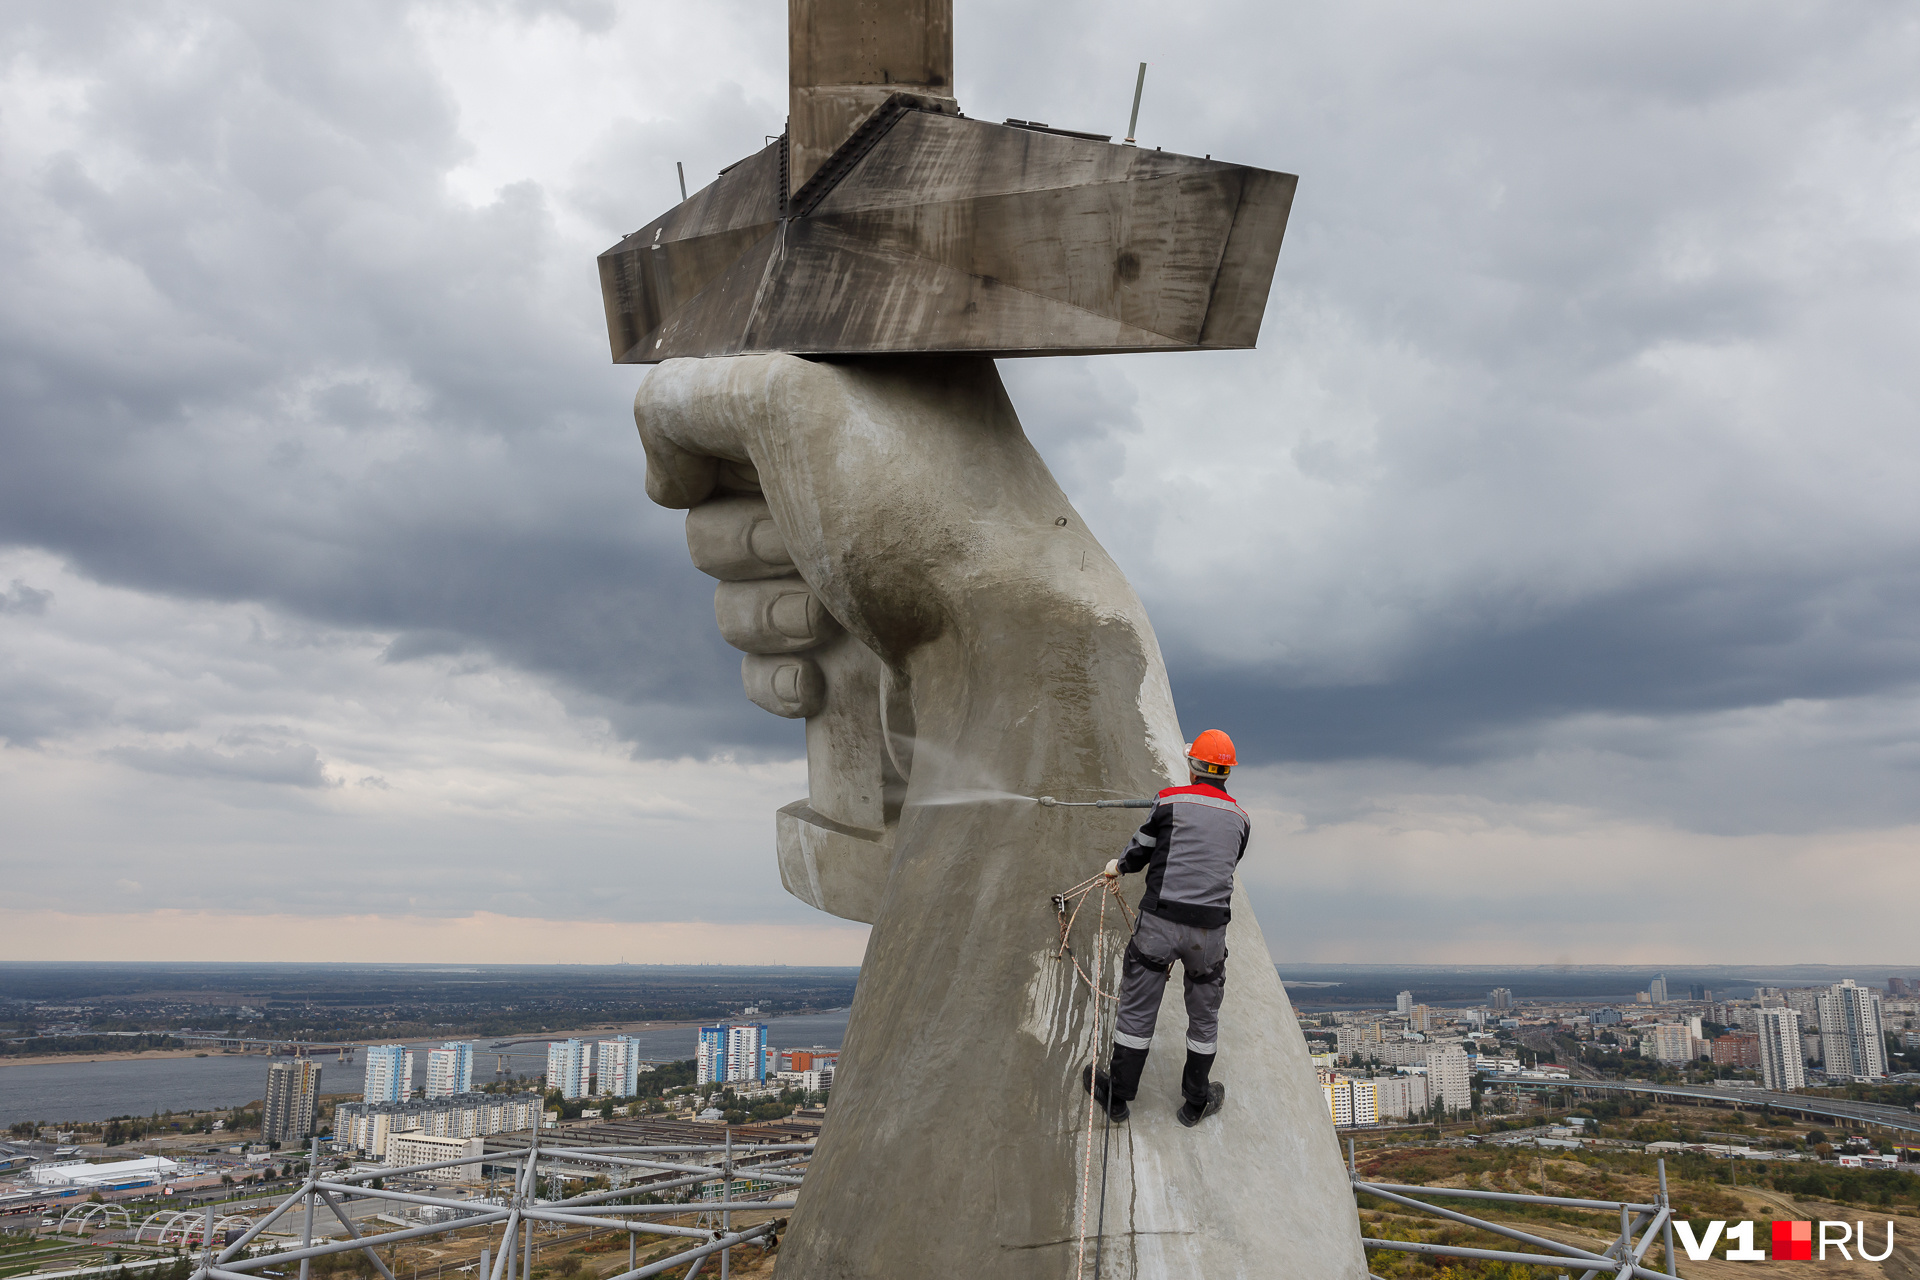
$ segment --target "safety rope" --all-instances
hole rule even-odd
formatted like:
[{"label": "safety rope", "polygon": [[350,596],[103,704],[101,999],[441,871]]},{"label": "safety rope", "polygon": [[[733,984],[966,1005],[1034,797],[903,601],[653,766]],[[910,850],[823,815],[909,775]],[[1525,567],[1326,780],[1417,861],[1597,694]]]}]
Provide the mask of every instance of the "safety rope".
[{"label": "safety rope", "polygon": [[[1094,1056],[1092,1067],[1096,1084],[1099,1064],[1109,1046],[1115,1020],[1105,1017],[1107,1002],[1117,1003],[1118,994],[1104,990],[1107,902],[1109,895],[1117,903],[1130,933],[1134,918],[1119,890],[1117,880],[1102,874],[1095,875],[1053,898],[1060,929],[1060,944],[1055,958],[1069,958],[1088,989]],[[1081,1179],[1075,1280],[1085,1275],[1089,1192],[1091,1188],[1093,1123],[1097,1100],[1093,1089],[1088,1090],[1086,1140]],[[1100,897],[1091,958],[1091,973],[1082,966],[1072,947],[1072,928],[1089,895]],[[1108,1162],[1112,1121],[1110,1108],[1100,1108],[1106,1122],[1103,1128],[1099,1214],[1095,1237],[1094,1280],[1098,1280],[1101,1267]]]}]

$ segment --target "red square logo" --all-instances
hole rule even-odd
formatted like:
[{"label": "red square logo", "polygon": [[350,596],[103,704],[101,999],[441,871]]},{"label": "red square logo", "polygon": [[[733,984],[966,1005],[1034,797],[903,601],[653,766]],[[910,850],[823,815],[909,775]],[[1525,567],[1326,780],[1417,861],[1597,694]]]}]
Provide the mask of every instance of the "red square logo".
[{"label": "red square logo", "polygon": [[1773,1260],[1812,1260],[1812,1221],[1772,1221],[1772,1247],[1771,1256]]}]

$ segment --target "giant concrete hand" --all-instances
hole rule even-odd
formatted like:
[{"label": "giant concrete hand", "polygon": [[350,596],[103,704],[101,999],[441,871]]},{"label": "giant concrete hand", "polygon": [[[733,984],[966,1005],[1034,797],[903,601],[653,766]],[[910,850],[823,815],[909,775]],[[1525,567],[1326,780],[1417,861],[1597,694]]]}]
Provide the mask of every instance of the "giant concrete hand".
[{"label": "giant concrete hand", "polygon": [[[1097,1219],[1101,1133],[1089,1131],[1079,1069],[1093,1058],[1087,991],[1057,952],[1051,896],[1095,870],[1126,841],[1126,811],[1051,809],[990,793],[1087,799],[1149,795],[1181,774],[1181,739],[1158,646],[1139,602],[1027,441],[990,360],[962,358],[819,363],[772,355],[666,362],[646,380],[635,403],[654,501],[688,511],[688,540],[697,566],[721,580],[715,604],[723,636],[742,650],[748,696],[776,714],[806,717],[810,796],[780,814],[781,874],[791,890],[821,908],[873,923],[829,1119],[778,1264],[782,1279],[975,1274],[1056,1279],[1073,1271],[1083,1217]],[[1289,1275],[1359,1280],[1366,1272],[1336,1143],[1298,1028],[1244,895],[1236,895],[1217,1072],[1231,1092],[1223,1115],[1191,1131],[1174,1122],[1185,1010],[1172,983],[1132,1122],[1111,1132],[1103,1251],[1107,1276],[1227,1276],[1268,1270],[1283,1250]]]}]

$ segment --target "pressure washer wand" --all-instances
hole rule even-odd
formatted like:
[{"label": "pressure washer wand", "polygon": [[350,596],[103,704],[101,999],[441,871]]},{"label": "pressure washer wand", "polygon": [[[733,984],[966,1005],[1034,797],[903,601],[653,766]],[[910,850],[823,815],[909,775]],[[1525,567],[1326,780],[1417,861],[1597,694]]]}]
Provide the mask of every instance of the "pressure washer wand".
[{"label": "pressure washer wand", "polygon": [[1092,807],[1106,809],[1120,808],[1125,809],[1152,808],[1156,802],[1153,798],[1136,799],[1103,800],[1087,802],[1077,802],[1061,801],[1049,796],[1037,797],[1038,803],[1046,807]]}]

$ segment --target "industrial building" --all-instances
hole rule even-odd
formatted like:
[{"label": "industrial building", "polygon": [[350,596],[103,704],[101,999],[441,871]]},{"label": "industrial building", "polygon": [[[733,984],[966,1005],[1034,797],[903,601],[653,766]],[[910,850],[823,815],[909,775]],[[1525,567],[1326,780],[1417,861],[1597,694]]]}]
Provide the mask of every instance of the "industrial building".
[{"label": "industrial building", "polygon": [[81,1188],[104,1191],[126,1190],[154,1185],[177,1174],[181,1166],[175,1161],[159,1156],[144,1157],[97,1165],[78,1160],[36,1164],[29,1169],[28,1177],[35,1186],[50,1188]]}]

